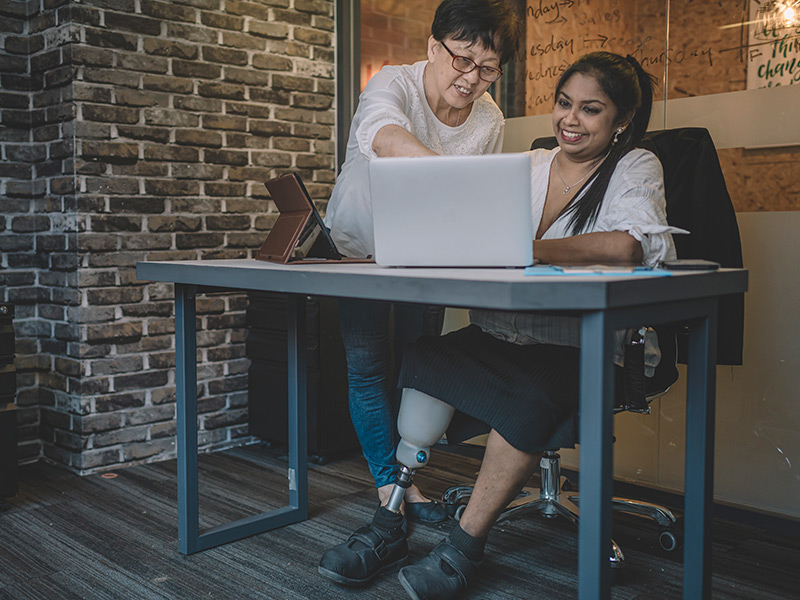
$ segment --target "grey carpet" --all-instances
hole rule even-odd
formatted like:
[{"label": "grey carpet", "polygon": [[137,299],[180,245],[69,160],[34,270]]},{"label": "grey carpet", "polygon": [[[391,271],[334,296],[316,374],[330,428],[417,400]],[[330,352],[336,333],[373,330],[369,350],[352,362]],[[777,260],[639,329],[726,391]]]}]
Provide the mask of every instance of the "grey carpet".
[{"label": "grey carpet", "polygon": [[[106,599],[319,599],[338,598],[367,599],[406,598],[393,573],[379,578],[371,586],[358,590],[343,589],[317,575],[319,555],[370,518],[377,502],[361,457],[352,456],[310,467],[310,517],[307,521],[189,556],[177,553],[176,461],[120,469],[111,480],[97,475],[82,478],[41,462],[21,468],[20,494],[7,500],[6,510],[0,514],[0,598],[13,600]],[[576,537],[569,523],[533,516],[498,525],[490,536],[485,565],[468,599],[572,599],[576,597]],[[738,524],[716,522],[714,531],[713,598],[723,600],[736,600],[800,598],[800,541]],[[277,451],[254,446],[201,456],[201,527],[207,527],[286,504],[287,496],[286,461]],[[666,554],[657,547],[656,528],[633,518],[615,518],[614,535],[626,553],[627,566],[615,582],[612,598],[655,600],[681,598],[681,553]],[[418,473],[420,487],[432,494],[473,477],[479,464],[475,459],[437,450],[430,466]],[[423,557],[453,526],[450,522],[437,527],[411,526],[411,561]]]}]

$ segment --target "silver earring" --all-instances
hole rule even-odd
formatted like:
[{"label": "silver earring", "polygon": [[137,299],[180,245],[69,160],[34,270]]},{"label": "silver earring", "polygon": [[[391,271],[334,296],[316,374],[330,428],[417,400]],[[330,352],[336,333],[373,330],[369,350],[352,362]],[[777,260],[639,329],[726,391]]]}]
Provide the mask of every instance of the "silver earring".
[{"label": "silver earring", "polygon": [[624,129],[623,127],[618,127],[616,131],[613,139],[612,144],[614,144],[618,143],[618,138],[621,133],[623,133]]}]

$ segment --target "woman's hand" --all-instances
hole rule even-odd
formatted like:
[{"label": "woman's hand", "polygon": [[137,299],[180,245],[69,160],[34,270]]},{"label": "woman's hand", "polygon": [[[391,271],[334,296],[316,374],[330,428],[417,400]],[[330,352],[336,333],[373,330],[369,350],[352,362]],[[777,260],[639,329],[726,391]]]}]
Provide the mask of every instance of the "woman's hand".
[{"label": "woman's hand", "polygon": [[564,265],[569,264],[615,264],[640,265],[643,259],[643,252],[641,244],[628,233],[620,231],[612,232],[596,232],[578,235],[560,239],[534,240],[533,245],[534,257],[544,263]]},{"label": "woman's hand", "polygon": [[436,154],[424,145],[412,134],[401,126],[392,124],[384,126],[378,131],[373,140],[372,148],[379,157],[406,157],[435,156]]}]

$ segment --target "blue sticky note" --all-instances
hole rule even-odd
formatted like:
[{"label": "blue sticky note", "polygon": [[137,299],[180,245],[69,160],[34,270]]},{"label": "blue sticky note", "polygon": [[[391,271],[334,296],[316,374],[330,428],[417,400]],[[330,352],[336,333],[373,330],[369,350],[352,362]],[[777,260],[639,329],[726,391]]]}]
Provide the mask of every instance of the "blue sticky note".
[{"label": "blue sticky note", "polygon": [[525,269],[524,274],[528,276],[635,276],[653,276],[660,277],[673,275],[671,271],[656,269],[644,266],[630,267],[616,267],[604,265],[590,265],[583,267],[564,267],[553,265],[535,265]]}]

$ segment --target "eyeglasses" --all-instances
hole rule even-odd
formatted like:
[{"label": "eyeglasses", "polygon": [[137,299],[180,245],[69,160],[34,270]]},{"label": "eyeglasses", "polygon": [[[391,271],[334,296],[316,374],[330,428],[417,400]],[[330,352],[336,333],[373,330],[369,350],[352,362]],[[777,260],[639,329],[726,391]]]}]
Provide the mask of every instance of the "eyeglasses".
[{"label": "eyeglasses", "polygon": [[503,74],[503,70],[487,66],[480,66],[468,57],[460,56],[455,54],[446,46],[444,42],[439,42],[452,57],[452,65],[455,70],[464,73],[469,73],[476,69],[479,69],[479,78],[490,83],[497,81]]}]

